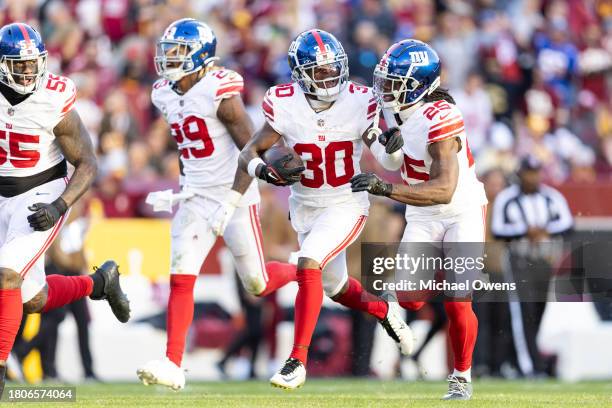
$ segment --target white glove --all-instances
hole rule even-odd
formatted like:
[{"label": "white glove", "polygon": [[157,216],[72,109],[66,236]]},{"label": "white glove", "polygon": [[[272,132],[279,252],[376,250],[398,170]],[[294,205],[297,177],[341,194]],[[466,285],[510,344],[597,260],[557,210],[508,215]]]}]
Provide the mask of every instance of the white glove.
[{"label": "white glove", "polygon": [[158,212],[163,211],[172,212],[172,208],[174,204],[180,201],[185,200],[194,196],[194,192],[184,191],[173,195],[173,190],[169,189],[168,190],[158,191],[149,193],[145,201],[148,204],[153,206],[153,211]]},{"label": "white glove", "polygon": [[218,236],[222,236],[238,205],[243,195],[234,190],[230,190],[225,200],[214,210],[209,219],[211,228],[214,234]]}]

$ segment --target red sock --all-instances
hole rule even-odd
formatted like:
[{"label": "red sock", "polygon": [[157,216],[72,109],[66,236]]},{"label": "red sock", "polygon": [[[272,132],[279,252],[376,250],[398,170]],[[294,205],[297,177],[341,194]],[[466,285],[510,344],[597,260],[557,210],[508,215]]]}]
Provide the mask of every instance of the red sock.
[{"label": "red sock", "polygon": [[307,361],[308,348],[310,344],[320,311],[323,298],[323,291],[321,269],[297,269],[297,279],[299,287],[295,302],[294,335],[294,345],[290,357],[298,359],[305,365]]},{"label": "red sock", "polygon": [[0,289],[0,361],[6,361],[13,346],[14,341],[20,325],[23,313],[22,297],[20,288],[14,289]]},{"label": "red sock", "polygon": [[93,287],[93,279],[87,275],[75,276],[53,275],[48,275],[46,278],[48,289],[47,300],[42,310],[43,313],[66,305],[91,294]]},{"label": "red sock", "polygon": [[417,311],[421,309],[424,306],[425,302],[421,301],[400,301],[402,300],[398,301],[398,302],[401,307],[405,309],[413,311]]},{"label": "red sock", "polygon": [[403,308],[412,311],[417,311],[421,309],[425,304],[427,300],[433,296],[432,291],[396,291],[396,294],[399,305]]},{"label": "red sock", "polygon": [[263,292],[257,296],[265,296],[275,291],[281,287],[292,281],[296,281],[297,266],[292,264],[273,261],[266,263],[265,267],[268,275],[268,281],[266,287]]},{"label": "red sock", "polygon": [[383,300],[377,296],[363,290],[361,283],[356,279],[352,277],[348,277],[348,290],[333,300],[349,308],[366,312],[380,320],[384,319],[386,317],[388,310],[388,304]]},{"label": "red sock", "polygon": [[187,333],[193,319],[194,309],[194,297],[193,293],[196,277],[195,275],[172,274],[170,280],[170,293],[167,312],[167,345],[166,356],[180,368],[184,351]]},{"label": "red sock", "polygon": [[472,357],[477,335],[478,327],[478,321],[473,311],[471,302],[445,302],[444,306],[449,320],[449,333],[454,355],[454,368],[459,371],[465,371],[471,367],[472,363]]}]

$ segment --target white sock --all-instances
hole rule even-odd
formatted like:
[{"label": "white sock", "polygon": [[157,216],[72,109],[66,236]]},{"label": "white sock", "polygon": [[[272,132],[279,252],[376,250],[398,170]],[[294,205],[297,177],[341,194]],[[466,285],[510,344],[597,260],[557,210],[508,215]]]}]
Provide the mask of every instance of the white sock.
[{"label": "white sock", "polygon": [[459,371],[456,369],[454,369],[453,374],[453,376],[460,377],[464,378],[467,382],[471,382],[471,368],[470,368],[465,371]]}]

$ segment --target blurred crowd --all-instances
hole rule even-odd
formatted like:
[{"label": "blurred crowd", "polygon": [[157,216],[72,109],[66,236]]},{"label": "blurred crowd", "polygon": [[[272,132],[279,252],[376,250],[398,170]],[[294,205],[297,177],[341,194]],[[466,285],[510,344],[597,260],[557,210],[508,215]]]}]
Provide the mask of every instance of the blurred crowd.
[{"label": "blurred crowd", "polygon": [[259,108],[263,94],[269,86],[291,80],[285,53],[292,38],[303,30],[316,27],[335,33],[347,49],[352,79],[370,85],[374,66],[391,43],[406,38],[416,38],[431,43],[443,61],[443,86],[450,89],[463,113],[470,146],[476,157],[477,171],[486,180],[492,171],[496,180],[514,172],[518,158],[530,152],[544,164],[544,181],[556,184],[572,181],[586,183],[609,178],[612,161],[612,107],[610,96],[612,57],[612,2],[603,0],[191,0],[0,0],[0,24],[23,20],[40,29],[50,54],[49,69],[72,77],[79,90],[77,107],[96,144],[101,169],[95,192],[102,212],[109,217],[152,216],[143,199],[148,191],[176,186],[179,172],[176,149],[165,124],[150,102],[150,88],[156,77],[153,61],[156,41],[170,21],[185,17],[199,18],[211,26],[219,39],[217,51],[222,65],[238,71],[246,78],[244,100],[257,127],[264,122]]}]

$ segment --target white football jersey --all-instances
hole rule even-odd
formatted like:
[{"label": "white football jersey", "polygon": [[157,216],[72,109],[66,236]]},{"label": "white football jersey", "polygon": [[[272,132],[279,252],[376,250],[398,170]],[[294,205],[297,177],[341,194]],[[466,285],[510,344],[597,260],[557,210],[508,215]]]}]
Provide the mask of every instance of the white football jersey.
[{"label": "white football jersey", "polygon": [[[169,123],[172,135],[177,143],[184,176],[181,180],[181,186],[201,191],[205,194],[219,191],[211,187],[232,186],[238,163],[239,150],[225,126],[217,116],[218,107],[223,99],[240,94],[244,87],[243,78],[236,72],[220,68],[208,72],[190,89],[183,96],[174,91],[169,81],[160,78],[153,86],[152,102]],[[253,182],[245,195],[258,195],[257,185]]]},{"label": "white football jersey", "polygon": [[35,175],[54,166],[64,159],[52,129],[73,109],[76,98],[76,89],[74,83],[68,78],[47,72],[42,79],[38,89],[25,100],[13,107],[0,93],[0,177],[23,177]]},{"label": "white football jersey", "polygon": [[345,88],[330,108],[318,113],[312,109],[303,92],[297,83],[273,86],[267,92],[262,105],[263,112],[267,121],[282,137],[286,144],[299,154],[306,168],[299,182],[291,185],[291,194],[296,201],[305,205],[317,207],[326,207],[337,204],[353,202],[362,207],[370,206],[366,192],[352,193],[349,180],[355,175],[360,173],[360,160],[363,148],[362,135],[372,124],[375,113],[376,103],[370,88],[350,83]]},{"label": "white football jersey", "polygon": [[403,148],[404,160],[401,170],[401,176],[405,184],[417,184],[429,180],[429,176],[432,158],[428,150],[429,144],[452,138],[458,138],[461,142],[461,149],[457,154],[459,165],[459,172],[457,186],[450,203],[421,207],[406,205],[406,218],[419,218],[440,215],[453,215],[465,211],[466,207],[473,205],[480,206],[487,203],[483,184],[476,178],[474,160],[470,150],[461,112],[456,106],[445,101],[441,100],[431,103],[425,103],[410,115],[400,126],[394,114],[386,110],[382,110],[385,120],[389,127],[399,126],[404,142]]}]

